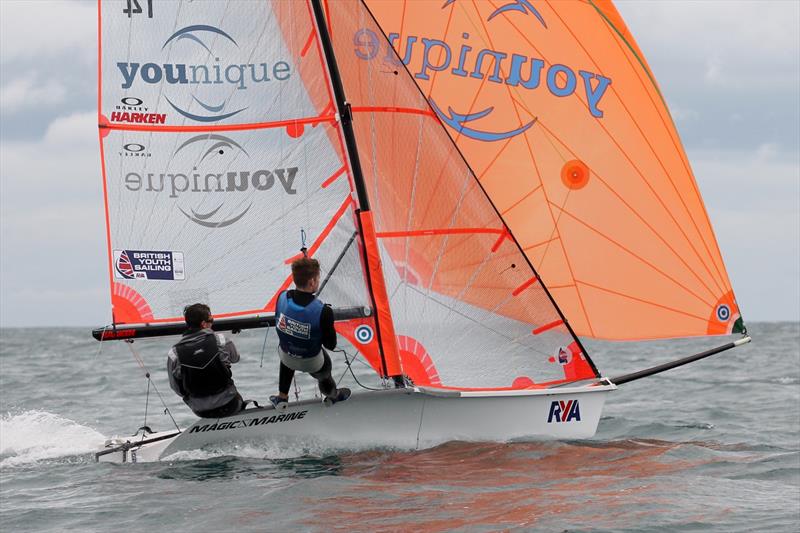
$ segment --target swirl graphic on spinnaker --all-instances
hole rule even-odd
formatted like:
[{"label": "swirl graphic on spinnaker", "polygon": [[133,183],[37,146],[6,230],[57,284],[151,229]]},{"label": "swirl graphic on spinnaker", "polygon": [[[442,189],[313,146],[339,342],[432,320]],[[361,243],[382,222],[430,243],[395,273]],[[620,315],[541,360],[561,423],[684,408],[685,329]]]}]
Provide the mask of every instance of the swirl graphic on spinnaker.
[{"label": "swirl graphic on spinnaker", "polygon": [[466,126],[465,124],[488,116],[494,110],[494,106],[475,113],[467,114],[458,113],[448,106],[449,115],[442,112],[433,99],[431,97],[429,100],[431,106],[442,121],[459,133],[473,139],[490,142],[502,140],[510,138],[525,132],[536,122],[535,118],[526,124],[510,131],[502,132],[492,132],[480,130]]}]

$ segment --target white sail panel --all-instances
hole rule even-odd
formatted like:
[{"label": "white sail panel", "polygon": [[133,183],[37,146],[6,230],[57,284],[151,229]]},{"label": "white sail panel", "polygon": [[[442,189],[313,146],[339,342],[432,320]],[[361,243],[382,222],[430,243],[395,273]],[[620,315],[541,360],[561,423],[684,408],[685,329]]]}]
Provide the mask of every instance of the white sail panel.
[{"label": "white sail panel", "polygon": [[115,323],[167,322],[181,320],[183,306],[198,301],[208,303],[216,316],[232,316],[273,311],[277,294],[291,285],[289,264],[305,242],[311,255],[321,261],[327,292],[338,306],[369,306],[357,244],[352,189],[308,6],[293,2],[141,2],[112,1],[100,3],[101,44],[100,121],[108,225],[110,282]]},{"label": "white sail panel", "polygon": [[148,2],[141,0],[137,3],[142,9],[137,12],[130,0],[101,2],[101,24],[102,114],[110,124],[185,126],[261,123],[318,116],[320,112],[305,95],[309,83],[316,83],[315,91],[325,91],[324,78],[319,76],[302,80],[300,64],[312,31],[309,17],[285,2],[245,1]]},{"label": "white sail panel", "polygon": [[353,230],[348,180],[338,180],[323,189],[322,183],[343,165],[331,146],[326,126],[310,129],[299,139],[290,138],[283,129],[203,133],[155,133],[112,131],[104,140],[114,282],[132,288],[145,299],[155,319],[181,316],[181,307],[194,301],[209,302],[216,313],[231,313],[263,309],[285,282],[289,269],[285,261],[299,253],[302,229],[311,241],[334,234],[342,247]]}]

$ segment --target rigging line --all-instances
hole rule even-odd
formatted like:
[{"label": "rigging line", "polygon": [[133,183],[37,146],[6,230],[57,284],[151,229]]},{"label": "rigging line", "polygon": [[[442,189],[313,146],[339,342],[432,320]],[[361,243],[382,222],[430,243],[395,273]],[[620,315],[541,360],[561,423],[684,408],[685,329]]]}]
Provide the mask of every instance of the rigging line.
[{"label": "rigging line", "polygon": [[149,387],[151,383],[153,388],[160,400],[164,408],[164,412],[169,416],[177,430],[181,432],[180,428],[176,422],[167,405],[154,382],[152,382],[150,373],[141,357],[133,345],[134,340],[130,339],[125,341],[124,341],[128,346],[136,361],[145,373],[145,376],[148,381],[148,398],[149,396]]},{"label": "rigging line", "polygon": [[419,444],[420,436],[424,418],[424,412],[426,401],[424,395],[423,398],[420,415],[420,419],[417,431],[416,442],[416,449],[419,449]]},{"label": "rigging line", "polygon": [[[361,383],[356,376],[351,366],[351,361],[348,357],[348,353],[343,349],[334,349],[333,352],[341,352],[344,356],[346,363],[347,368],[342,375],[337,383],[338,388],[338,384],[347,372],[349,370],[356,383],[364,389],[374,391],[379,391],[384,389],[375,388],[366,386]],[[354,362],[358,356],[358,351],[357,354],[352,358]]]},{"label": "rigging line", "polygon": [[148,413],[149,401],[150,386],[151,380],[148,373],[147,385],[146,400],[145,404],[144,421],[142,427],[142,435],[141,440],[143,441],[145,437],[146,433],[147,423],[147,417]]},{"label": "rigging line", "polygon": [[[94,362],[96,363],[97,359],[102,351],[104,343],[100,342],[100,346],[98,346],[98,349],[95,354],[93,361]],[[102,329],[101,336],[100,335],[101,340],[105,335],[105,333],[110,327],[110,325],[106,324]],[[113,313],[112,315],[112,323],[113,321]]]},{"label": "rigging line", "polygon": [[576,216],[568,211],[554,204],[552,205],[569,217],[615,245],[642,263],[646,265],[656,272],[660,274],[709,307],[713,307],[713,304],[707,301],[690,289],[645,259],[615,240],[601,232]]},{"label": "rigging line", "polygon": [[326,277],[321,284],[317,292],[317,298],[321,294],[323,290],[340,264],[350,247],[355,240],[357,236],[358,232],[354,231],[330,269]]},{"label": "rigging line", "polygon": [[[542,280],[541,286],[555,310],[564,322],[566,328],[574,340],[585,356],[587,361],[597,377],[600,375],[599,371],[580,340],[577,336],[551,294]],[[439,121],[440,130],[449,138],[454,149],[468,169],[472,170],[464,155],[458,147],[455,140],[441,121]],[[541,278],[528,257],[523,252],[520,244],[509,227],[508,235],[517,247],[528,265],[532,269],[534,274],[541,280]],[[506,223],[496,206],[492,201],[487,192],[479,180],[475,179],[475,181],[487,200],[503,223]],[[372,13],[362,0],[362,6],[370,15],[373,21],[385,39],[388,39],[384,30],[377,21]],[[411,74],[407,67],[400,61],[407,76],[411,77]],[[425,97],[418,85],[415,82],[413,85],[423,97]],[[482,81],[481,87],[486,80],[485,77]],[[398,57],[396,51],[394,56]]]},{"label": "rigging line", "polygon": [[266,346],[268,334],[271,328],[267,327],[264,329],[266,329],[264,339],[262,346],[261,356],[260,363],[260,368],[263,368],[263,362]]},{"label": "rigging line", "polygon": [[538,247],[545,245],[554,240],[561,239],[559,238],[561,237],[557,236],[550,239],[529,245],[522,249],[526,252],[526,253]]}]

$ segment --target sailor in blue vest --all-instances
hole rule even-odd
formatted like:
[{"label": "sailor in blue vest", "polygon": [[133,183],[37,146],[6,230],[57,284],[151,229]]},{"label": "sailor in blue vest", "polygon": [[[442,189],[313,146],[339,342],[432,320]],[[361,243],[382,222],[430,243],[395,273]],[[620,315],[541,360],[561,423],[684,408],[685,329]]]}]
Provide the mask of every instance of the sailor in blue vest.
[{"label": "sailor in blue vest", "polygon": [[332,366],[330,358],[324,348],[335,350],[337,341],[332,308],[316,298],[315,294],[320,284],[320,266],[316,259],[304,257],[292,262],[292,274],[296,289],[282,292],[278,297],[276,309],[276,328],[279,339],[279,351],[280,363],[278,395],[270,396],[270,401],[277,407],[284,407],[288,401],[288,394],[295,371],[309,372],[318,382],[319,388],[328,403],[333,403],[347,399],[351,391],[345,387],[337,389],[336,384],[331,375]]},{"label": "sailor in blue vest", "polygon": [[187,306],[184,310],[184,316],[188,329],[179,342],[173,346],[168,355],[167,366],[170,386],[192,410],[198,416],[204,418],[217,418],[232,415],[243,409],[243,400],[233,383],[230,365],[239,361],[239,355],[232,341],[226,340],[225,336],[212,330],[213,318],[208,305],[198,303]]}]

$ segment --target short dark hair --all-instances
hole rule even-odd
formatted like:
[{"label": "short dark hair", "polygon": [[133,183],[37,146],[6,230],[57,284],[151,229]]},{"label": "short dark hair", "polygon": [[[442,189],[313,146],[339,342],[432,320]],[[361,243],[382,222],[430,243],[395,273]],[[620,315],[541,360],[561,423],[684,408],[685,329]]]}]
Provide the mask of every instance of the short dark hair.
[{"label": "short dark hair", "polygon": [[320,274],[320,264],[316,259],[305,257],[295,260],[291,265],[293,280],[297,287],[304,287],[308,285],[308,283]]},{"label": "short dark hair", "polygon": [[211,317],[211,312],[208,305],[200,303],[196,303],[186,306],[184,309],[184,316],[186,323],[189,327],[196,328],[201,327],[203,321],[208,321]]}]

